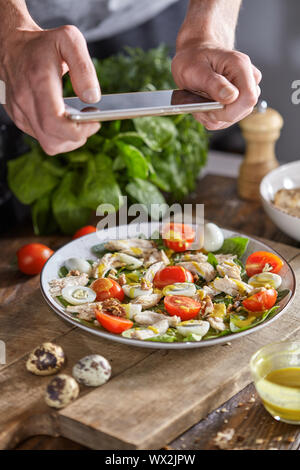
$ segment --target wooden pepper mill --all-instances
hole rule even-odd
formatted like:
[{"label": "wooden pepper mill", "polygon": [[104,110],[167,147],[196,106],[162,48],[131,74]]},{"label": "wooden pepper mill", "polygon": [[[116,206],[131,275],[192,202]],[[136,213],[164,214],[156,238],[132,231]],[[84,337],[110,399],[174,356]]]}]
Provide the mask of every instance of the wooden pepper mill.
[{"label": "wooden pepper mill", "polygon": [[241,198],[249,200],[260,201],[259,186],[262,179],[266,174],[279,165],[275,153],[275,145],[280,135],[280,132],[283,125],[283,118],[277,111],[268,107],[266,101],[261,101],[255,109],[252,114],[248,116],[240,122],[242,133],[246,141],[246,151],[244,160],[241,166],[238,181],[238,193]]}]

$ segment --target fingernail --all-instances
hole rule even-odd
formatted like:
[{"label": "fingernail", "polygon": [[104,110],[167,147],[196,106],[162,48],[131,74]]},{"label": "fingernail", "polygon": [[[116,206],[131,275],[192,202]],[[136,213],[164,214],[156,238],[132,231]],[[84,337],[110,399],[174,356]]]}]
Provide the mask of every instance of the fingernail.
[{"label": "fingernail", "polygon": [[231,98],[234,94],[234,89],[231,87],[226,86],[222,88],[219,93],[219,98],[222,99],[227,99]]},{"label": "fingernail", "polygon": [[100,90],[99,88],[92,88],[85,90],[82,94],[82,100],[87,103],[95,103],[99,101],[101,97]]}]

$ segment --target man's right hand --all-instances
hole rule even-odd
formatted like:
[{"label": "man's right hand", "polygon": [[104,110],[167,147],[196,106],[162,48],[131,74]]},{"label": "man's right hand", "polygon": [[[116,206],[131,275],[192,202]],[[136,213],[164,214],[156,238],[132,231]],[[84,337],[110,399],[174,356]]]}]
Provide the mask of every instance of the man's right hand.
[{"label": "man's right hand", "polygon": [[37,139],[46,153],[52,155],[71,151],[85,144],[87,138],[98,131],[100,127],[100,123],[85,123],[79,124],[71,121],[64,116],[65,108],[63,98],[62,77],[68,70],[75,93],[86,103],[93,103],[99,100],[101,96],[100,88],[95,69],[89,54],[86,42],[80,31],[74,26],[64,26],[59,28],[50,30],[19,30],[15,31],[3,41],[0,54],[0,79],[4,81],[6,86],[6,102],[5,109],[16,125],[23,131]]}]

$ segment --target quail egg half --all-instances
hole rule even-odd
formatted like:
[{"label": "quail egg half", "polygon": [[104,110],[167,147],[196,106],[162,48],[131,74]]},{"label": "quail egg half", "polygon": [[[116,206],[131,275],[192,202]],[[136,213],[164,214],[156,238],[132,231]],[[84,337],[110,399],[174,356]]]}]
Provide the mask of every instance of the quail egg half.
[{"label": "quail egg half", "polygon": [[72,374],[75,379],[80,383],[90,387],[96,387],[101,385],[105,383],[110,378],[111,372],[111,368],[110,364],[107,359],[100,355],[95,354],[84,357],[77,362],[73,368]]},{"label": "quail egg half", "polygon": [[45,397],[45,401],[48,406],[59,409],[63,408],[72,402],[78,397],[79,393],[79,386],[72,376],[64,374],[60,374],[51,380],[46,389]]},{"label": "quail egg half", "polygon": [[61,369],[65,362],[65,355],[63,349],[58,345],[48,342],[46,342],[39,346],[31,352],[26,363],[26,367],[28,371],[34,374],[43,376],[55,374],[57,372]]}]

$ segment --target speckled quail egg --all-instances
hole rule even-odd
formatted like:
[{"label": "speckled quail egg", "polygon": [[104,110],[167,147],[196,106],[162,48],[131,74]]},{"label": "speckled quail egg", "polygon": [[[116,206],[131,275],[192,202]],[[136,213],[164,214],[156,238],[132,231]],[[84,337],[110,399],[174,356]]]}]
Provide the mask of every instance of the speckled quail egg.
[{"label": "speckled quail egg", "polygon": [[90,387],[96,387],[101,385],[105,383],[110,378],[111,372],[111,368],[110,364],[107,359],[100,355],[95,354],[84,357],[77,362],[73,368],[72,374],[76,380],[80,383]]},{"label": "speckled quail egg", "polygon": [[204,228],[204,249],[208,252],[214,252],[218,250],[222,247],[224,241],[224,237],[222,232],[220,228],[215,224],[211,223],[207,223]]},{"label": "speckled quail egg", "polygon": [[36,375],[42,375],[42,376],[55,374],[57,372],[61,369],[65,362],[65,355],[63,349],[58,345],[48,342],[46,342],[39,346],[31,352],[26,363],[26,367],[28,371]]},{"label": "speckled quail egg", "polygon": [[65,264],[66,268],[70,271],[77,270],[82,273],[90,274],[92,267],[91,269],[91,264],[87,261],[81,258],[74,257],[66,260]]},{"label": "speckled quail egg", "polygon": [[68,405],[78,397],[79,393],[79,386],[73,377],[65,374],[60,374],[51,380],[46,389],[45,397],[45,401],[48,406],[60,409]]}]

